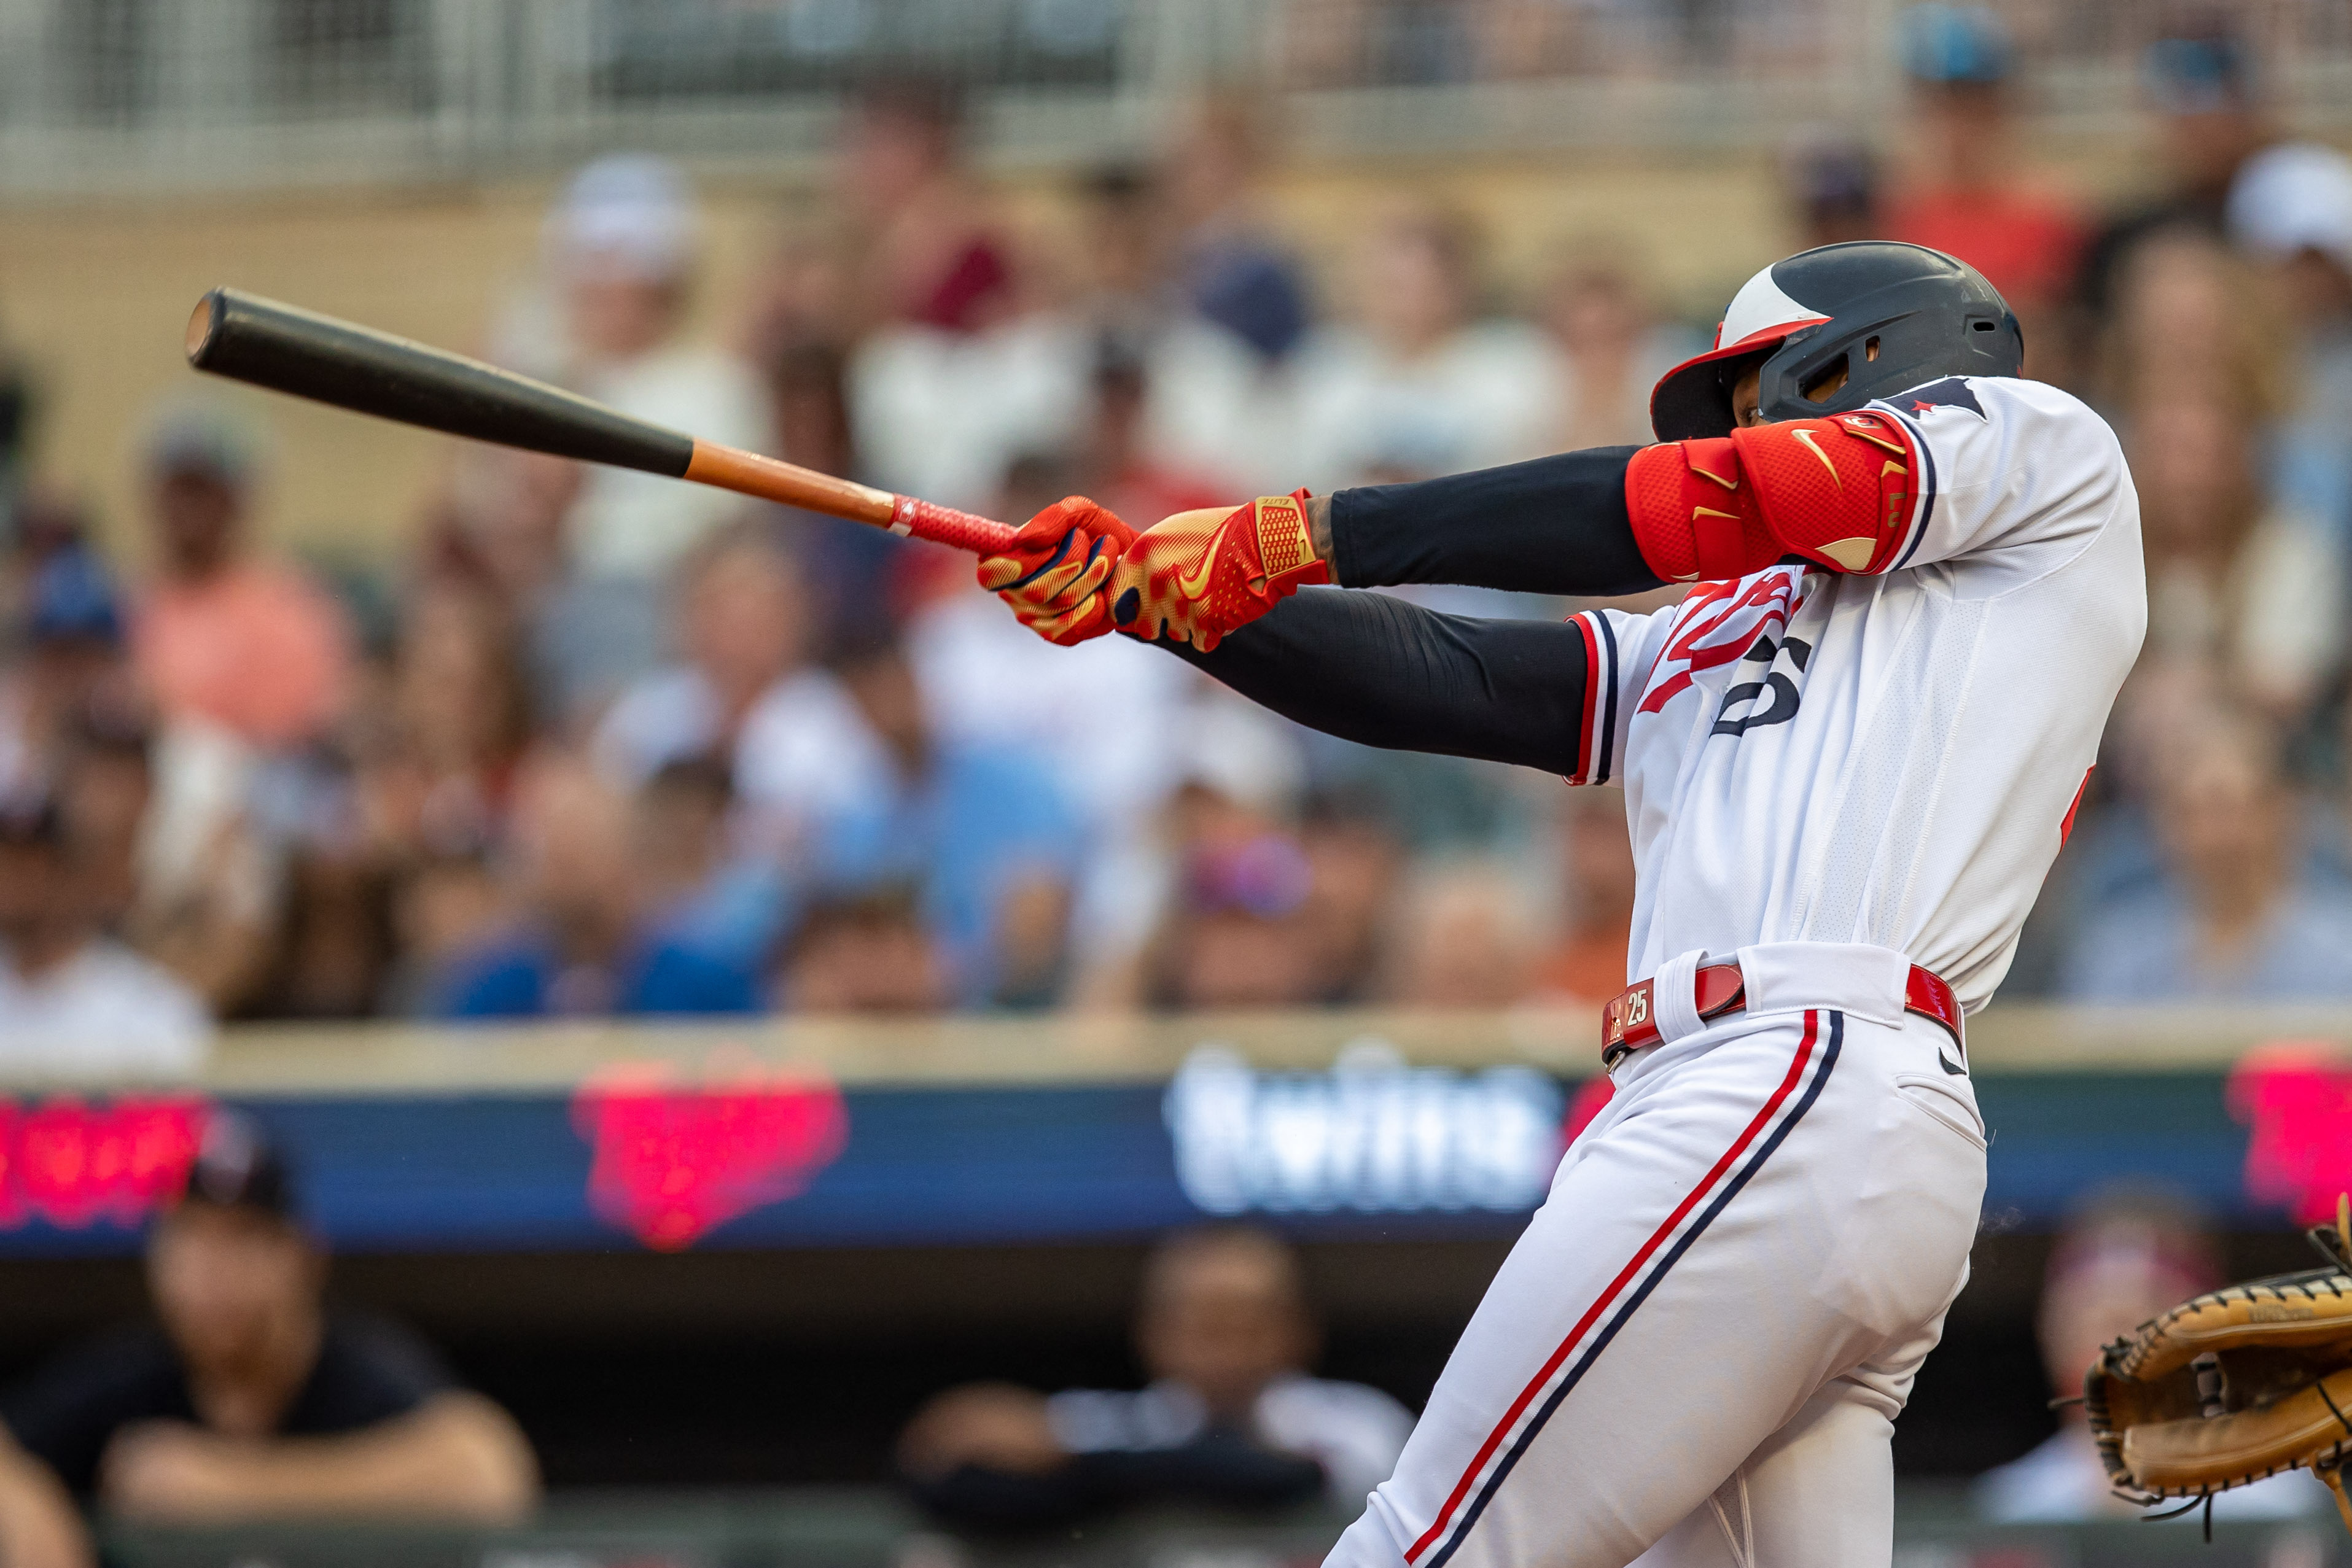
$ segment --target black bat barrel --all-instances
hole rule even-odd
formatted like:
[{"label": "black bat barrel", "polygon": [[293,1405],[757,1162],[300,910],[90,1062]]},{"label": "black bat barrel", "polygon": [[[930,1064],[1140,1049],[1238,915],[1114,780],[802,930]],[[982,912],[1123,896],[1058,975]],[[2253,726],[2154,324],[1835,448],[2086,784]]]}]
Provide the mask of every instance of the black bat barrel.
[{"label": "black bat barrel", "polygon": [[199,370],[350,410],[450,434],[566,457],[675,476],[685,475],[695,449],[692,437],[625,415],[561,389],[458,355],[233,289],[216,288],[205,296],[190,319],[186,345],[189,362]]}]

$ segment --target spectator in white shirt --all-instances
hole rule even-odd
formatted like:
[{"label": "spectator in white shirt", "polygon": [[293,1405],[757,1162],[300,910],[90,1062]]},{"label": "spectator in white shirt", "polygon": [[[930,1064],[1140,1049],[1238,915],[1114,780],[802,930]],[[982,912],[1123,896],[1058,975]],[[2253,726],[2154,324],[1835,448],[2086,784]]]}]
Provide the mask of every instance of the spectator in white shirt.
[{"label": "spectator in white shirt", "polygon": [[[1477,244],[1467,220],[1439,208],[1400,204],[1367,228],[1354,261],[1354,322],[1314,333],[1295,355],[1294,479],[1321,495],[1346,486],[1410,481],[1513,463],[1555,451],[1567,418],[1569,372],[1564,357],[1549,334],[1524,321],[1480,318]],[[1548,617],[1558,612],[1550,601],[1481,588],[1423,587],[1396,591],[1427,608],[1452,613]]]},{"label": "spectator in white shirt", "polygon": [[[597,160],[578,172],[547,225],[546,246],[560,291],[567,383],[625,413],[719,443],[758,449],[772,428],[765,393],[753,370],[732,356],[685,340],[686,313],[699,246],[692,192],[673,164],[644,154],[622,154]],[[574,559],[589,575],[655,579],[738,505],[727,494],[617,469],[590,469],[570,520]]]},{"label": "spectator in white shirt", "polygon": [[1006,1385],[975,1385],[944,1393],[919,1413],[901,1440],[900,1463],[921,1494],[939,1512],[977,1522],[1039,1524],[1103,1506],[1172,1498],[1236,1506],[1280,1506],[1320,1498],[1343,1511],[1360,1511],[1370,1490],[1387,1479],[1412,1426],[1412,1416],[1390,1396],[1365,1385],[1309,1377],[1317,1341],[1297,1257],[1280,1240],[1252,1227],[1223,1226],[1182,1232],[1162,1244],[1147,1264],[1136,1341],[1152,1384],[1138,1393],[1073,1389],[1049,1397]]},{"label": "spectator in white shirt", "polygon": [[[582,392],[633,416],[720,444],[765,451],[772,428],[765,389],[755,371],[734,355],[692,340],[687,322],[701,245],[693,194],[682,172],[661,158],[617,153],[579,169],[544,223],[540,275],[510,302],[492,329],[490,350],[497,362]],[[553,706],[569,715],[583,713],[659,661],[663,586],[672,568],[700,538],[742,510],[743,502],[725,492],[642,473],[583,466],[562,518],[563,570],[533,612]]]},{"label": "spectator in white shirt", "polygon": [[211,1024],[195,995],[169,973],[97,931],[89,895],[55,804],[34,799],[0,809],[0,1072],[47,1078],[93,1079],[178,1077],[200,1066],[209,1040]]},{"label": "spectator in white shirt", "polygon": [[1564,421],[1564,371],[1559,352],[1540,330],[1524,322],[1479,319],[1476,239],[1465,219],[1416,204],[1390,208],[1367,229],[1354,264],[1353,324],[1318,331],[1300,349],[1296,474],[1318,494],[1347,486],[1419,479],[1513,462],[1549,453]]},{"label": "spectator in white shirt", "polygon": [[681,659],[640,679],[616,701],[593,737],[593,753],[600,771],[616,787],[634,791],[671,762],[706,755],[726,758],[731,765],[740,847],[790,858],[800,856],[819,826],[869,795],[890,777],[888,759],[845,690],[832,674],[808,663],[816,638],[815,610],[798,563],[770,526],[755,522],[738,526],[702,544],[679,573],[673,611],[674,641]]}]

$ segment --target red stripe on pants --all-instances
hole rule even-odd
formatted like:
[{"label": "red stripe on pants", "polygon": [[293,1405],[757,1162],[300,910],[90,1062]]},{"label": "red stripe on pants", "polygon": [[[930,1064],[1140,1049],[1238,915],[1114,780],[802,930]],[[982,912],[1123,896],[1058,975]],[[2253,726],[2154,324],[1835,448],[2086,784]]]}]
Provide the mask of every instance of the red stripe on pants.
[{"label": "red stripe on pants", "polygon": [[1437,1541],[1504,1438],[1608,1306],[1635,1277],[1643,1265],[1760,1134],[1796,1087],[1814,1051],[1819,1014],[1807,1010],[1801,1042],[1786,1075],[1743,1133],[1638,1250],[1579,1321],[1517,1396],[1478,1450],[1426,1532],[1404,1553],[1407,1563],[1416,1561]]}]

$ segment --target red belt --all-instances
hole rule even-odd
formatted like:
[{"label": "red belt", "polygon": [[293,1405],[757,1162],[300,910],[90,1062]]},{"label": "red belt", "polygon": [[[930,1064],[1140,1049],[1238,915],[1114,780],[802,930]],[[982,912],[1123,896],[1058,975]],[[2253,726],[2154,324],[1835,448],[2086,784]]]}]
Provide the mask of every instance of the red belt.
[{"label": "red belt", "polygon": [[[1605,1070],[1613,1068],[1625,1054],[1658,1042],[1660,1038],[1654,997],[1654,979],[1643,979],[1620,995],[1602,1009],[1602,1059]],[[1935,974],[1915,965],[1909,968],[1905,1000],[1906,1010],[1932,1019],[1948,1030],[1958,1045],[1962,1040],[1961,1009],[1949,986]],[[1696,1015],[1702,1020],[1709,1020],[1746,1007],[1744,975],[1736,962],[1701,967],[1695,974]]]}]

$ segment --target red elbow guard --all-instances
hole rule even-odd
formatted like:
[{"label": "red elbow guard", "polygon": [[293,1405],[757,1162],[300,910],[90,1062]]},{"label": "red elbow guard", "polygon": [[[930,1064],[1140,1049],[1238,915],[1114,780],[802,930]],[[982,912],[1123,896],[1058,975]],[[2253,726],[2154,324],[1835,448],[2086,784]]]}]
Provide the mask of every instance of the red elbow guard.
[{"label": "red elbow guard", "polygon": [[1638,548],[1654,572],[1667,581],[1728,580],[1764,569],[1787,553],[1766,526],[1757,488],[1746,479],[1739,453],[1730,438],[1717,437],[1659,444],[1638,451],[1629,464],[1625,484],[1628,510]]},{"label": "red elbow guard", "polygon": [[1724,580],[1753,573],[1792,553],[1840,572],[1870,573],[1886,570],[1910,528],[1918,465],[1906,429],[1898,422],[1877,413],[1853,413],[1744,428],[1727,436],[1664,444],[1638,451],[1628,466],[1626,497],[1637,544],[1653,570],[1667,581]]}]

